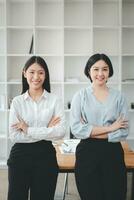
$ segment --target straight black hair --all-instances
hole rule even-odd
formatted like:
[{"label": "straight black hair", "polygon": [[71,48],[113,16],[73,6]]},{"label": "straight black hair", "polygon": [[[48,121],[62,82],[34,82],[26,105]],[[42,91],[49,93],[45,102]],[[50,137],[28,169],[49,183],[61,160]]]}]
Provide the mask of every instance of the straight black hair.
[{"label": "straight black hair", "polygon": [[108,56],[104,54],[95,54],[91,56],[88,60],[85,67],[84,72],[84,73],[90,80],[92,83],[92,80],[90,76],[89,72],[93,64],[94,65],[97,61],[102,60],[109,66],[109,76],[110,78],[113,74],[113,67],[111,62]]},{"label": "straight black hair", "polygon": [[50,80],[48,67],[45,61],[42,57],[38,56],[33,56],[29,58],[25,64],[24,69],[23,67],[22,78],[22,92],[21,94],[25,93],[29,88],[29,86],[27,82],[27,80],[24,76],[24,71],[26,72],[29,67],[33,64],[36,63],[42,67],[44,69],[45,73],[45,78],[44,82],[42,86],[42,88],[49,92],[51,92],[50,85]]}]

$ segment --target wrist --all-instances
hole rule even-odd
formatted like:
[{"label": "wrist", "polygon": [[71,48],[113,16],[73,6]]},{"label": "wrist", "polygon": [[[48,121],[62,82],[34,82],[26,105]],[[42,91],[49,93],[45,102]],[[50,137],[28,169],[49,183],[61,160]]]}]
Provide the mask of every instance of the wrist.
[{"label": "wrist", "polygon": [[113,128],[111,124],[108,128],[110,130],[107,132],[112,132],[113,130]]},{"label": "wrist", "polygon": [[28,126],[27,126],[23,129],[24,133],[27,133]]}]

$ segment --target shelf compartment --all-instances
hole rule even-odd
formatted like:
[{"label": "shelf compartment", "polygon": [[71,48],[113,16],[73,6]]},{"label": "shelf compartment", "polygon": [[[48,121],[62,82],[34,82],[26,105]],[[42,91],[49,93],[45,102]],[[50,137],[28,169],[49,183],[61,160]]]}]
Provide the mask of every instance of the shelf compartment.
[{"label": "shelf compartment", "polygon": [[33,26],[34,23],[33,22],[34,17],[33,16],[33,1],[16,1],[8,0],[7,7],[7,25],[10,26]]},{"label": "shelf compartment", "polygon": [[28,54],[30,49],[32,37],[33,36],[33,32],[32,29],[13,29],[8,28],[7,37],[7,53],[10,54]]},{"label": "shelf compartment", "polygon": [[51,84],[51,92],[62,99],[63,99],[63,88],[62,84]]},{"label": "shelf compartment", "polygon": [[110,59],[112,63],[114,74],[113,72],[113,76],[108,80],[111,82],[119,83],[120,79],[120,69],[119,64],[120,66],[119,61],[119,57],[117,56],[109,56]]},{"label": "shelf compartment", "polygon": [[93,48],[94,53],[99,53],[97,52],[103,53],[107,53],[105,54],[117,56],[119,53],[119,30],[117,29],[98,28],[94,28],[93,32],[94,36],[93,41],[94,41]]},{"label": "shelf compartment", "polygon": [[0,82],[5,82],[6,80],[6,57],[4,56],[0,56],[0,65],[1,69],[0,70],[1,70],[0,77]]},{"label": "shelf compartment", "polygon": [[8,108],[10,108],[12,100],[14,97],[20,95],[22,90],[21,84],[8,84],[7,93]]},{"label": "shelf compartment", "polygon": [[119,26],[119,2],[117,1],[113,2],[113,1],[106,2],[105,0],[105,2],[101,1],[98,2],[94,1],[93,6],[93,24],[96,26],[111,26],[115,27]]},{"label": "shelf compartment", "polygon": [[[0,93],[0,111],[5,111],[6,109],[6,95]],[[1,129],[0,128],[0,130],[1,130]]]},{"label": "shelf compartment", "polygon": [[5,54],[6,52],[6,33],[5,29],[0,29],[0,54]]},{"label": "shelf compartment", "polygon": [[36,3],[36,10],[35,17],[36,23],[35,21],[36,26],[62,26],[63,24],[63,2],[61,1],[47,1],[37,0]]},{"label": "shelf compartment", "polygon": [[125,95],[126,99],[127,99],[128,107],[131,108],[131,103],[134,102],[134,96],[132,95],[132,91],[134,91],[134,84],[123,84],[122,86],[122,90]]},{"label": "shelf compartment", "polygon": [[[6,126],[7,126],[7,123],[6,123],[6,117],[8,117],[6,116],[6,112],[1,112],[1,109],[0,109],[0,138],[2,138],[3,137],[4,138],[4,137],[6,138],[7,137],[7,127]],[[0,95],[0,103],[1,103],[1,95]],[[1,108],[1,107],[0,108]]]},{"label": "shelf compartment", "polygon": [[66,29],[65,32],[65,39],[64,37],[65,41],[64,48],[65,54],[88,54],[90,55],[92,51],[92,46],[91,31],[89,30],[85,30],[79,29],[81,30]]},{"label": "shelf compartment", "polygon": [[22,78],[22,71],[24,66],[26,62],[29,58],[30,57],[24,56],[8,56],[7,59],[7,81],[10,82],[21,82]]},{"label": "shelf compartment", "polygon": [[134,44],[134,28],[123,28],[122,31],[122,53],[125,54],[134,54],[134,46],[131,44]]},{"label": "shelf compartment", "polygon": [[65,76],[64,74],[65,81],[70,82],[77,82],[79,83],[80,81],[85,82],[87,81],[87,79],[85,75],[84,76],[84,71],[86,63],[88,59],[88,57],[84,57],[80,56],[82,57],[78,56],[80,57],[74,56],[66,56],[64,59],[65,63],[65,67],[64,72],[65,70]]},{"label": "shelf compartment", "polygon": [[0,83],[0,94],[4,95],[6,92],[6,83]]},{"label": "shelf compartment", "polygon": [[35,42],[36,40],[35,47],[35,52],[38,54],[46,54],[55,55],[59,56],[63,54],[63,31],[61,30],[42,29],[36,29],[36,37]]},{"label": "shelf compartment", "polygon": [[5,25],[5,5],[4,0],[0,0],[0,27]]},{"label": "shelf compartment", "polygon": [[133,82],[134,84],[134,56],[123,56],[122,61],[122,81],[124,81],[124,83],[127,82]]},{"label": "shelf compartment", "polygon": [[63,82],[64,80],[64,73],[63,62],[63,58],[59,56],[45,56],[44,59],[46,62],[48,66],[50,77],[50,83],[53,82]]},{"label": "shelf compartment", "polygon": [[130,1],[126,0],[128,1],[123,1],[122,4],[122,24],[126,26],[134,26],[134,1],[130,0],[132,1]]},{"label": "shelf compartment", "polygon": [[91,1],[71,1],[65,0],[64,9],[64,16],[65,14],[64,22],[65,26],[81,26],[81,27],[85,26],[90,27],[91,25],[91,14],[92,16],[91,7]]},{"label": "shelf compartment", "polygon": [[72,82],[72,85],[65,85],[64,88],[64,99],[65,99],[64,103],[64,107],[67,109],[68,102],[69,103],[71,103],[73,97],[76,92],[83,88],[86,88],[90,83],[91,82],[87,82],[87,84],[73,84]]}]

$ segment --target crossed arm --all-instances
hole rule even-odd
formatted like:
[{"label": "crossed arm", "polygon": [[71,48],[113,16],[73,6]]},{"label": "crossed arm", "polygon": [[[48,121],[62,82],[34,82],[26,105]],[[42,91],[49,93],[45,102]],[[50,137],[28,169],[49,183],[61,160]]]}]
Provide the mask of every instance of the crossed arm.
[{"label": "crossed arm", "polygon": [[[12,125],[12,128],[16,129],[14,130],[19,130],[26,134],[27,134],[28,124],[19,116],[17,117],[18,119],[20,121]],[[48,127],[52,127],[57,125],[61,120],[60,117],[55,117],[57,116],[53,117],[52,117],[48,124]]]},{"label": "crossed arm", "polygon": [[124,128],[122,129],[128,128],[128,120],[124,119],[121,115],[117,120],[110,125],[108,126],[97,126],[93,127],[90,137],[92,138],[96,138],[100,139],[98,138],[102,139],[101,138],[103,139],[108,138],[108,133],[113,132],[119,129]]}]

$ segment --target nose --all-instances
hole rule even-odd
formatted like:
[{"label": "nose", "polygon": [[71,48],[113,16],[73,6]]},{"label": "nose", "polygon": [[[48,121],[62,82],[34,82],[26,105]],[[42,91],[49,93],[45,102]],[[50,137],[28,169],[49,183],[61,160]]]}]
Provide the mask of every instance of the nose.
[{"label": "nose", "polygon": [[98,71],[98,75],[101,75],[99,76],[103,75],[103,71],[101,69]]},{"label": "nose", "polygon": [[37,80],[38,80],[39,77],[38,73],[35,73],[34,75],[34,79]]}]

